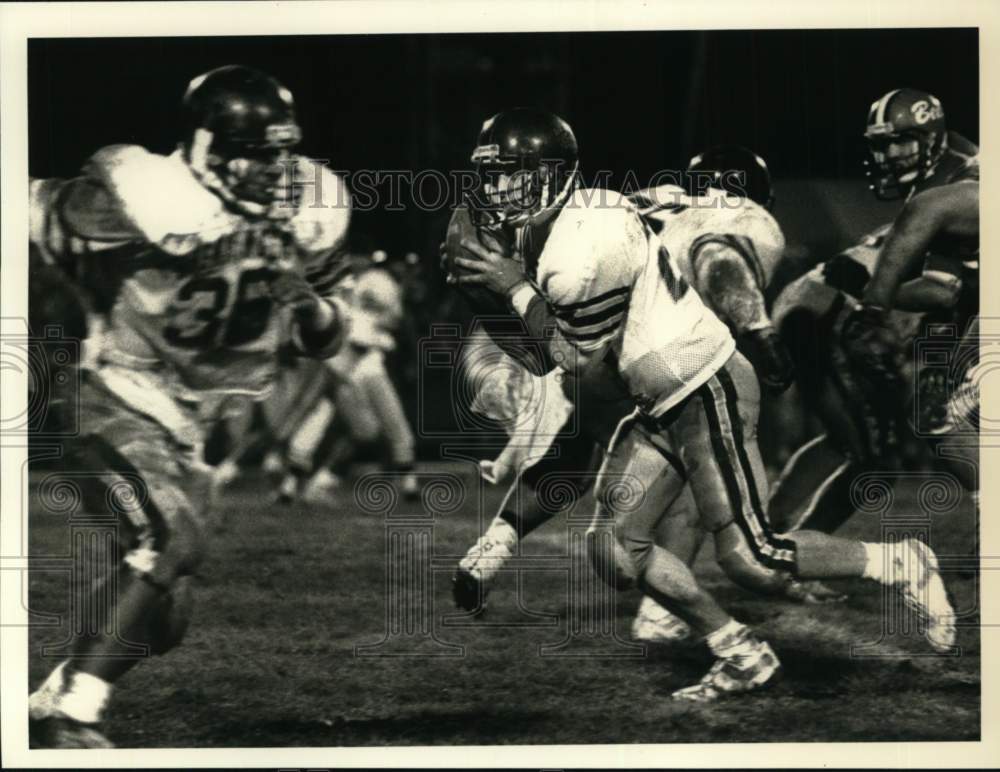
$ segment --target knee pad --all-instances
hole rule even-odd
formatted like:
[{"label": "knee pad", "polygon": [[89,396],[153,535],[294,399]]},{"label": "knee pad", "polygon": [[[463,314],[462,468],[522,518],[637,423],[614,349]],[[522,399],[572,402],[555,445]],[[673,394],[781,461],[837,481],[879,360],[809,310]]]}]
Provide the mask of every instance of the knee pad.
[{"label": "knee pad", "polygon": [[754,592],[767,595],[780,593],[791,577],[789,573],[766,567],[755,556],[738,531],[738,527],[734,523],[715,533],[716,557],[719,565],[730,579],[736,584]]},{"label": "knee pad", "polygon": [[610,529],[599,528],[588,531],[586,541],[588,556],[594,571],[605,583],[617,590],[629,590],[636,585],[639,573],[630,553],[615,537]]},{"label": "knee pad", "polygon": [[193,604],[192,580],[190,576],[183,576],[177,579],[170,591],[162,593],[155,607],[150,610],[147,625],[147,639],[152,655],[163,655],[180,644],[189,626]]}]

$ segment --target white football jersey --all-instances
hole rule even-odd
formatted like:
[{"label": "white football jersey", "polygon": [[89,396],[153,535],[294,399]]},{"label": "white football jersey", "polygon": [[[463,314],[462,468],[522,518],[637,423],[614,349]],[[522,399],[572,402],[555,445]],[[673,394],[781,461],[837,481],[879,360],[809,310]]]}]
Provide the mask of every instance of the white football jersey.
[{"label": "white football jersey", "polygon": [[767,287],[784,252],[785,240],[779,225],[766,209],[749,199],[733,196],[714,188],[699,196],[689,196],[683,188],[673,185],[664,185],[640,191],[631,197],[642,216],[647,219],[673,257],[688,283],[696,284],[693,263],[701,245],[711,241],[723,242],[741,254],[751,268],[762,290]]},{"label": "white football jersey", "polygon": [[299,274],[321,295],[330,295],[336,280],[346,269],[340,248],[345,239],[350,217],[350,198],[343,179],[304,157],[294,156],[294,179],[315,187],[315,195],[304,195],[289,207],[288,216],[280,221],[233,212],[197,178],[178,151],[169,156],[156,155],[138,146],[113,145],[96,152],[77,178],[31,181],[29,213],[30,238],[47,261],[61,266],[99,299],[107,315],[102,356],[109,362],[157,372],[175,393],[196,401],[208,393],[265,395],[276,375],[276,352],[288,341],[300,348],[290,309],[271,300],[271,283],[281,271]]},{"label": "white football jersey", "polygon": [[565,340],[581,351],[592,352],[608,344],[609,354],[636,403],[650,415],[659,416],[707,381],[730,358],[736,346],[726,326],[704,305],[660,240],[627,198],[608,190],[584,189],[576,191],[556,217],[538,260],[537,284],[556,316],[559,330]]}]

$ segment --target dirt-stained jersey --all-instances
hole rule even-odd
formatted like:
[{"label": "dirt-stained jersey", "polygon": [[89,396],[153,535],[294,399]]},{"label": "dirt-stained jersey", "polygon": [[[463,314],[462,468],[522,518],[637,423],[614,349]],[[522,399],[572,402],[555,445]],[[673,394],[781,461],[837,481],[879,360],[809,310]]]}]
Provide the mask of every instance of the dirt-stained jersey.
[{"label": "dirt-stained jersey", "polygon": [[94,295],[101,310],[108,316],[102,344],[102,360],[131,368],[157,370],[172,393],[196,400],[208,393],[264,394],[274,379],[278,347],[289,342],[302,349],[290,311],[273,303],[269,284],[281,271],[301,274],[320,295],[329,295],[342,270],[339,249],[345,237],[350,213],[349,197],[342,179],[305,158],[294,157],[295,185],[302,185],[300,200],[290,205],[286,219],[256,218],[227,209],[221,200],[198,182],[178,152],[163,157],[136,146],[116,145],[97,151],[78,178],[33,180],[30,187],[30,238],[49,262],[59,265]]},{"label": "dirt-stained jersey", "polygon": [[643,217],[648,220],[674,258],[682,274],[689,283],[696,284],[695,264],[702,247],[711,242],[719,242],[735,250],[747,263],[762,290],[767,287],[784,252],[785,240],[779,225],[766,209],[748,198],[736,197],[716,189],[710,189],[702,196],[689,196],[684,189],[674,185],[664,185],[637,192],[631,198]]},{"label": "dirt-stained jersey", "polygon": [[731,356],[736,346],[727,328],[702,302],[683,275],[673,257],[631,202],[607,190],[578,189],[558,214],[538,258],[537,285],[550,306],[563,339],[585,354],[608,346],[604,362],[610,357],[634,400],[646,412],[657,417],[706,382]]}]

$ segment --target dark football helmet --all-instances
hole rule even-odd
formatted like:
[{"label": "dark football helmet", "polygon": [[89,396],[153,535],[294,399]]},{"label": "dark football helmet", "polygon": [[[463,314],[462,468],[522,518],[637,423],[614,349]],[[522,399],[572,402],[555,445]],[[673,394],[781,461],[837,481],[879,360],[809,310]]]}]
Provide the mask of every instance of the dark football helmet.
[{"label": "dark football helmet", "polygon": [[483,123],[471,160],[475,164],[476,186],[466,197],[466,204],[477,227],[499,228],[503,226],[517,228],[542,219],[547,212],[557,209],[566,201],[576,185],[578,166],[578,146],[573,131],[565,121],[552,113],[530,108],[517,108],[494,115]]},{"label": "dark football helmet", "polygon": [[764,160],[748,148],[737,145],[717,145],[693,157],[689,162],[686,175],[688,192],[692,195],[704,194],[706,187],[716,188],[753,201],[769,209],[774,205],[774,197],[770,173]]},{"label": "dark football helmet", "polygon": [[866,172],[870,182],[869,187],[879,199],[890,200],[905,196],[917,184],[931,173],[947,147],[945,117],[941,103],[936,97],[924,91],[905,88],[890,91],[872,104],[868,116],[865,137],[870,157],[866,162]]},{"label": "dark football helmet", "polygon": [[230,65],[212,70],[192,79],[182,101],[185,127],[184,154],[191,168],[205,185],[239,208],[257,214],[264,213],[287,196],[291,187],[281,182],[290,171],[287,167],[290,150],[300,142],[301,132],[296,120],[292,93],[273,78],[249,67]]}]

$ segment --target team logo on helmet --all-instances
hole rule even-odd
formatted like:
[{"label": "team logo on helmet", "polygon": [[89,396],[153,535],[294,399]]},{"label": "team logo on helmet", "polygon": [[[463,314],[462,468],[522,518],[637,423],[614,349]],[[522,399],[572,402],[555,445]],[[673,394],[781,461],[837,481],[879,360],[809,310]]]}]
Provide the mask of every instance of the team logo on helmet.
[{"label": "team logo on helmet", "polygon": [[920,100],[911,105],[910,109],[917,124],[922,125],[926,124],[930,121],[944,118],[944,113],[939,101],[933,97],[928,100]]}]

